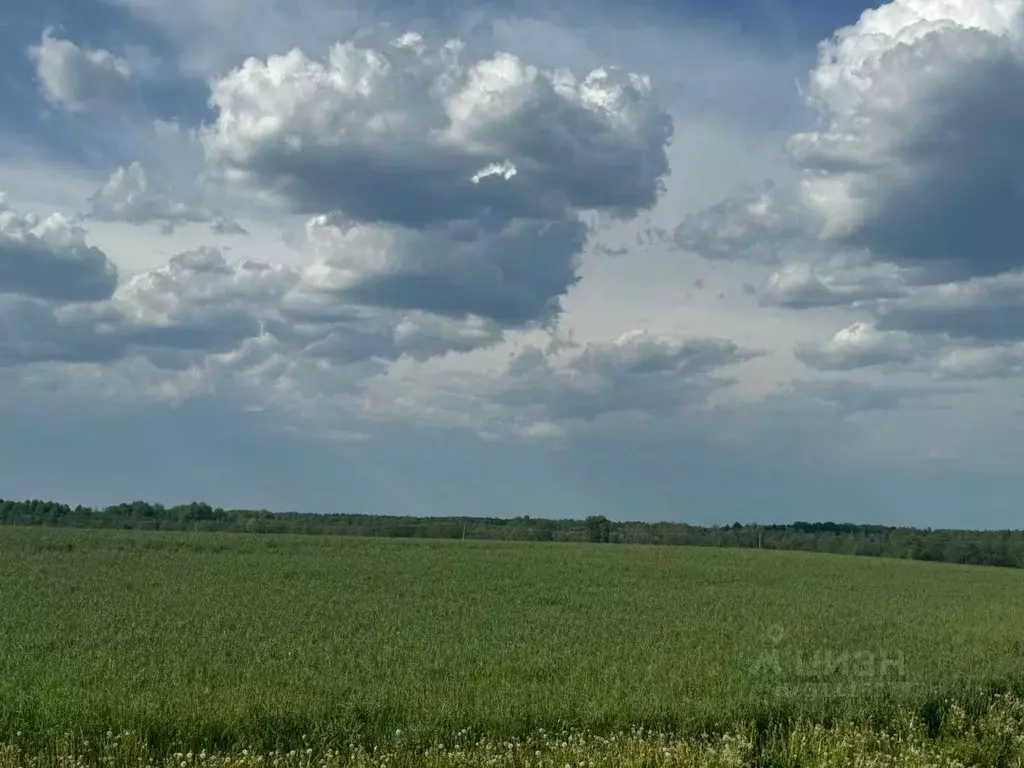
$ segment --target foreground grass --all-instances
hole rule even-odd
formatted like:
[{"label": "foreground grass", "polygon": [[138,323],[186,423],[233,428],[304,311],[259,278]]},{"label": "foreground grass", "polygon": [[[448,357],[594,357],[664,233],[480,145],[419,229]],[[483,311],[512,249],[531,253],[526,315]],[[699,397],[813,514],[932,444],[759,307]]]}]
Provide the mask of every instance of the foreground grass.
[{"label": "foreground grass", "polygon": [[[160,760],[174,752],[241,757],[243,747],[256,753],[312,749],[314,760],[368,766],[374,749],[392,751],[391,765],[527,765],[537,757],[569,763],[568,747],[529,744],[492,756],[485,750],[545,733],[585,734],[595,765],[660,764],[646,749],[697,750],[672,764],[723,765],[721,734],[730,735],[729,749],[825,749],[828,744],[879,742],[900,721],[901,749],[944,749],[977,738],[963,735],[932,739],[956,700],[974,723],[987,722],[993,688],[1023,690],[1024,573],[1010,570],[779,552],[210,534],[75,531],[13,528],[0,531],[0,740],[9,740],[0,768],[58,753],[55,740],[72,739],[61,748],[67,760],[86,759],[110,730],[129,730],[139,761]],[[429,745],[458,739],[468,760],[419,754]],[[1001,717],[1022,732],[1015,699],[1000,699]],[[621,731],[636,755],[602,740]],[[364,745],[352,758],[348,743]]]},{"label": "foreground grass", "polygon": [[992,768],[1024,765],[1024,700],[999,696],[974,717],[953,702],[946,702],[937,728],[908,710],[900,711],[884,729],[843,722],[829,727],[803,722],[762,732],[753,729],[714,736],[704,735],[686,738],[638,729],[604,735],[567,731],[552,733],[541,730],[526,737],[498,740],[485,738],[473,739],[463,730],[451,742],[419,747],[403,744],[401,732],[387,745],[366,748],[353,743],[336,749],[305,746],[286,751],[186,752],[159,756],[134,732],[108,733],[98,743],[61,738],[51,748],[38,751],[24,750],[15,742],[0,746],[0,768],[293,768],[467,768],[471,766],[606,766],[610,768],[652,768],[656,766],[691,766],[697,768],[789,767],[794,768],[962,768],[969,766]]}]

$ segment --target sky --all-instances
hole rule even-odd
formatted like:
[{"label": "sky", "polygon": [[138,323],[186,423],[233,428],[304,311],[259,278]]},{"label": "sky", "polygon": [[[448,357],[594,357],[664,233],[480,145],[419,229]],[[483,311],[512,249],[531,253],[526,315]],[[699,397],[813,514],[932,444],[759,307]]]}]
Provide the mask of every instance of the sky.
[{"label": "sky", "polygon": [[675,520],[702,524],[828,520],[958,528],[1019,528],[1024,446],[1024,144],[1024,0],[896,0],[880,6],[786,0],[542,4],[531,0],[376,2],[351,0],[69,0],[7,5],[0,17],[0,496],[100,505],[135,499],[316,512]]}]

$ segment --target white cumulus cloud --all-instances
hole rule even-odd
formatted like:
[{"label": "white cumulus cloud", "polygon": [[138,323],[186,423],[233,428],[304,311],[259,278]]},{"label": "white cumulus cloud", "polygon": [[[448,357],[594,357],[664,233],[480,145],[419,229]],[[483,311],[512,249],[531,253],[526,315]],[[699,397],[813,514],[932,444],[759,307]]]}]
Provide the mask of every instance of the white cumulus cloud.
[{"label": "white cumulus cloud", "polygon": [[51,28],[46,28],[43,33],[40,43],[31,47],[29,53],[36,67],[36,72],[43,94],[50,102],[71,112],[85,112],[99,104],[120,98],[128,91],[133,79],[133,71],[128,61],[104,49],[90,49],[81,47],[69,40],[55,37]]},{"label": "white cumulus cloud", "polygon": [[452,319],[480,317],[507,327],[550,322],[560,311],[560,300],[577,279],[578,260],[588,235],[580,214],[589,211],[626,218],[655,204],[668,169],[666,152],[673,126],[646,77],[614,69],[595,69],[580,78],[565,70],[545,71],[504,52],[482,59],[470,57],[458,40],[435,46],[410,33],[376,49],[349,42],[334,45],[325,60],[314,60],[298,49],[263,60],[252,58],[212,84],[211,101],[217,118],[201,135],[208,163],[231,181],[283,201],[294,211],[309,214],[322,257],[310,274],[348,302],[394,310],[427,312]]},{"label": "white cumulus cloud", "polygon": [[911,334],[897,331],[880,331],[870,323],[858,322],[836,332],[832,338],[823,344],[802,344],[797,347],[796,356],[810,367],[822,370],[846,370],[865,367],[910,364],[922,354],[921,341]]},{"label": "white cumulus cloud", "polygon": [[883,265],[849,268],[821,266],[803,262],[794,262],[785,265],[770,276],[761,293],[762,304],[798,309],[852,305],[857,303],[902,296],[908,289],[900,272],[889,265]]},{"label": "white cumulus cloud", "polygon": [[179,226],[191,223],[209,223],[212,231],[218,234],[231,235],[247,234],[246,230],[237,223],[200,205],[193,205],[173,199],[169,190],[153,186],[144,167],[138,162],[133,162],[128,165],[117,168],[99,190],[90,197],[90,216],[99,220],[140,224],[157,223],[165,233],[169,233]]},{"label": "white cumulus cloud", "polygon": [[[668,167],[665,149],[672,134],[671,118],[662,109],[647,78],[616,70],[597,69],[579,79],[567,71],[546,72],[504,52],[479,61],[465,61],[462,43],[451,41],[436,48],[401,44],[372,49],[342,42],[332,47],[326,60],[314,60],[299,50],[261,60],[253,58],[212,84],[211,103],[218,116],[203,138],[208,158],[234,176],[286,197],[297,209],[314,214],[335,210],[352,219],[414,225],[480,216],[490,209],[507,216],[542,216],[567,209],[599,209],[629,214],[653,205]],[[517,169],[508,184],[478,185],[471,180],[481,168],[506,162]]]}]

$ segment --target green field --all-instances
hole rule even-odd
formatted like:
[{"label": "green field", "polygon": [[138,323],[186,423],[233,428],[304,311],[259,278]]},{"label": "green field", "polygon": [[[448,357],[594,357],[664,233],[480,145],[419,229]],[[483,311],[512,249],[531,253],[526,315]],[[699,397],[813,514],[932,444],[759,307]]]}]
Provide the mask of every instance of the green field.
[{"label": "green field", "polygon": [[763,734],[770,725],[790,727],[795,718],[860,727],[891,726],[900,712],[911,713],[926,731],[952,698],[981,713],[992,685],[1015,688],[1024,681],[1024,573],[1014,570],[786,552],[559,544],[388,540],[234,534],[109,532],[5,528],[0,535],[0,741],[49,750],[56,738],[94,745],[126,729],[153,753],[314,748],[418,746],[452,740],[534,738],[539,730],[607,735],[641,726],[682,739],[708,733]]}]

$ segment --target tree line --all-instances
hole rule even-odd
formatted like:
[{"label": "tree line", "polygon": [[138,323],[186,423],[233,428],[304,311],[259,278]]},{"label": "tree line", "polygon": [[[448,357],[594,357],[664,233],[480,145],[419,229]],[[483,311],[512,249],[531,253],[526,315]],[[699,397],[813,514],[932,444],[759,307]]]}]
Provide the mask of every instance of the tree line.
[{"label": "tree line", "polygon": [[805,551],[1024,568],[1024,531],[1010,530],[989,531],[941,530],[825,522],[796,522],[791,524],[759,525],[735,523],[722,526],[700,526],[676,522],[619,522],[597,515],[581,520],[522,517],[511,518],[469,517],[408,517],[354,514],[275,513],[264,509],[226,509],[199,502],[170,506],[139,501],[97,508],[39,500],[0,500],[0,525],[48,526],[150,530],[312,534],[385,537],[604,543],[754,548]]}]

